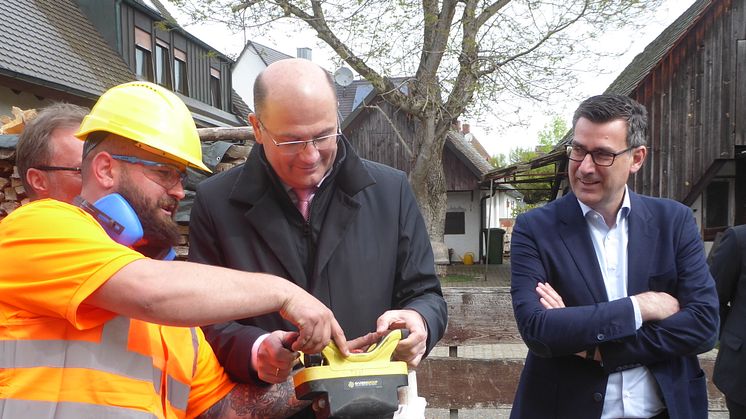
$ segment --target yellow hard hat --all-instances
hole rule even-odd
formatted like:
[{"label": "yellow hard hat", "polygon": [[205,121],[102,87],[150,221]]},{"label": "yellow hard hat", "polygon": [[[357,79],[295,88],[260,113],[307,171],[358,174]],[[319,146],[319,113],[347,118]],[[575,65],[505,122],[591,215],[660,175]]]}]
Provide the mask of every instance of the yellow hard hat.
[{"label": "yellow hard hat", "polygon": [[190,112],[182,100],[170,91],[158,85],[149,82],[137,81],[114,86],[103,94],[83,121],[75,136],[84,141],[90,133],[101,131],[116,134],[134,141],[137,146],[155,154],[159,154],[183,164],[210,172],[203,162],[200,140]]}]

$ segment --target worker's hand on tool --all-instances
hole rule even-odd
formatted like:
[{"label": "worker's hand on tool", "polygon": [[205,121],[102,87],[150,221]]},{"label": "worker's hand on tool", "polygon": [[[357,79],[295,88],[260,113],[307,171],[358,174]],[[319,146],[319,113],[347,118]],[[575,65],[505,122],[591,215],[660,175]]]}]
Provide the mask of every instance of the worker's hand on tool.
[{"label": "worker's hand on tool", "polygon": [[369,346],[373,344],[378,342],[380,339],[388,334],[388,330],[383,332],[372,332],[352,340],[348,341],[348,347],[351,353],[359,353],[366,352]]},{"label": "worker's hand on tool", "polygon": [[409,366],[414,368],[418,365],[425,353],[428,333],[426,324],[423,318],[418,312],[408,309],[401,310],[390,310],[385,312],[378,318],[376,332],[381,333],[389,330],[405,328],[409,330],[410,334],[407,338],[400,341],[395,350],[394,355],[394,360],[405,361]]},{"label": "worker's hand on tool", "polygon": [[345,356],[349,355],[346,339],[343,331],[330,309],[321,302],[299,287],[293,286],[293,292],[287,298],[280,311],[281,316],[291,322],[298,328],[299,334],[298,339],[292,344],[291,351],[302,351],[306,353],[318,353],[333,339],[340,351]]},{"label": "worker's hand on tool", "polygon": [[287,380],[300,353],[288,349],[299,336],[297,332],[275,331],[267,336],[258,347],[256,363],[255,368],[259,378],[263,381],[274,384],[282,383]]}]

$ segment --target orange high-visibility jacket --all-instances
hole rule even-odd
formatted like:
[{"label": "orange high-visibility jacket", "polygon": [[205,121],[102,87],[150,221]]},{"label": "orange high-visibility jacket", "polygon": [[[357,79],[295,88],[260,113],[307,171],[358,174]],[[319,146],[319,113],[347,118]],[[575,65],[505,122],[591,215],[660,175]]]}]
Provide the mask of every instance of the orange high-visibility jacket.
[{"label": "orange high-visibility jacket", "polygon": [[79,208],[52,200],[42,200],[25,205],[0,222],[0,397],[0,418],[76,418],[93,417],[122,418],[177,418],[197,416],[225,396],[234,386],[221,367],[200,329],[164,326],[118,316],[114,313],[84,304],[85,299],[122,267],[145,256],[111,240],[95,220]]}]

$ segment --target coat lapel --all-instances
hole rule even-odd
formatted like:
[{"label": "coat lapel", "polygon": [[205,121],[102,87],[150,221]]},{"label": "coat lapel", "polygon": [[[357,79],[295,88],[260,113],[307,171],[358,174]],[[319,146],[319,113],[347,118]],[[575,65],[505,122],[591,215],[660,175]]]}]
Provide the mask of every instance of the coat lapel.
[{"label": "coat lapel", "polygon": [[571,193],[560,199],[558,203],[559,228],[560,236],[577,268],[580,272],[595,302],[606,302],[608,299],[603,281],[603,277],[598,263],[587,223],[580,207],[574,194]]},{"label": "coat lapel", "polygon": [[[277,198],[273,196],[271,184],[264,161],[260,157],[261,146],[255,145],[252,149],[251,153],[230,193],[229,199],[237,203],[246,204],[247,210],[244,215],[248,223],[254,230],[264,245],[271,249],[271,253],[275,255],[280,263],[286,271],[290,279],[300,286],[305,288],[308,282],[302,261],[297,257],[297,253],[294,251],[296,244],[292,242],[291,228],[286,217],[277,215],[285,212]],[[239,236],[246,233],[238,232]],[[240,229],[241,225],[235,227]]]},{"label": "coat lapel", "polygon": [[323,226],[320,232],[316,258],[314,277],[319,277],[337,247],[342,240],[347,229],[352,223],[360,208],[360,203],[340,190],[336,189],[328,208]]},{"label": "coat lapel", "polygon": [[343,139],[340,143],[338,151],[341,155],[339,172],[334,177],[335,186],[333,195],[330,202],[319,237],[314,274],[314,277],[319,277],[331,258],[335,250],[343,239],[348,227],[353,224],[361,206],[360,200],[354,197],[366,188],[375,184],[375,180],[347,141]]},{"label": "coat lapel", "polygon": [[627,295],[632,296],[649,290],[648,280],[652,255],[656,254],[655,249],[657,242],[656,238],[659,231],[655,223],[651,222],[652,215],[644,202],[638,195],[630,191],[630,211],[628,221],[628,274]]}]

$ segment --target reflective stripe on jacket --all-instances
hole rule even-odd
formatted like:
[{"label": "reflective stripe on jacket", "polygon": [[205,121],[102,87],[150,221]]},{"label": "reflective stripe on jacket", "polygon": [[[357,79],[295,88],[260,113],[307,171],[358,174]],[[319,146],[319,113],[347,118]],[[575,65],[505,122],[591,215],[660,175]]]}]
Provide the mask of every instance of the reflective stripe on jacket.
[{"label": "reflective stripe on jacket", "polygon": [[[60,339],[38,339],[0,340],[0,418],[72,418],[95,417],[118,418],[173,418],[185,416],[189,398],[191,378],[197,367],[199,341],[196,329],[160,326],[119,316],[112,319],[100,327],[99,339],[92,341],[90,332],[77,334],[73,329],[60,330]],[[2,334],[13,333],[7,329]]]}]

